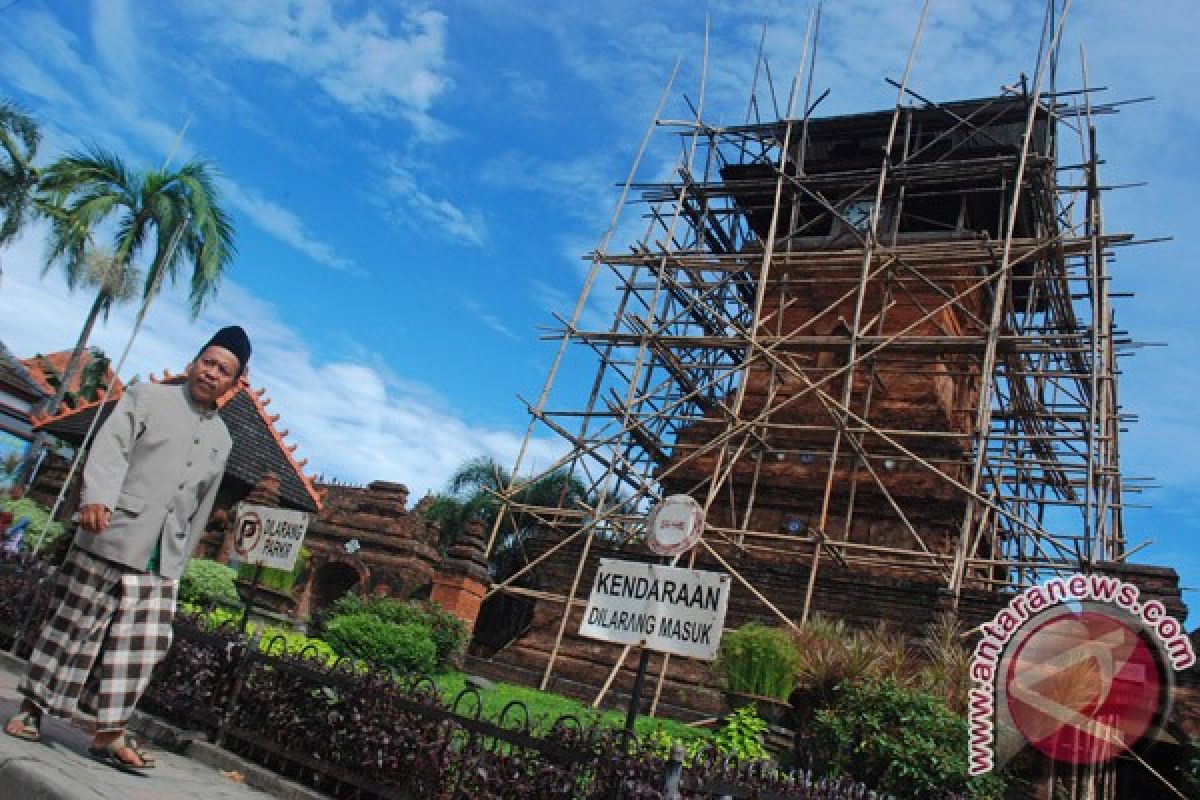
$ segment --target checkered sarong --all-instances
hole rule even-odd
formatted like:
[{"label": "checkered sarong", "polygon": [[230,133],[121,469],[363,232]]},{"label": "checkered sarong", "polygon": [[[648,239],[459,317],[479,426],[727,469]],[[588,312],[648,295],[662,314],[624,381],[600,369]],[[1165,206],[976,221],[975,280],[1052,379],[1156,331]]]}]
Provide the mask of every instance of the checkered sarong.
[{"label": "checkered sarong", "polygon": [[32,652],[28,674],[19,690],[43,710],[69,719],[81,711],[95,716],[97,732],[122,730],[151,677],[154,666],[165,656],[171,642],[177,582],[157,575],[135,572],[74,547],[60,571],[58,593],[62,600],[46,624]]}]

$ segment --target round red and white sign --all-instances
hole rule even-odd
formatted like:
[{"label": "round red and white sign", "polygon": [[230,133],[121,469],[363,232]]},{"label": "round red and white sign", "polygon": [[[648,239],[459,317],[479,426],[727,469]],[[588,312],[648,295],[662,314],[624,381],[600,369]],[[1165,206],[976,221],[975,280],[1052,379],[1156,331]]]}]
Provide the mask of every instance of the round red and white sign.
[{"label": "round red and white sign", "polygon": [[647,519],[646,536],[647,545],[654,553],[664,556],[674,556],[685,552],[691,548],[699,541],[704,529],[704,517],[703,510],[697,501],[690,496],[681,494],[667,497],[653,508]]}]

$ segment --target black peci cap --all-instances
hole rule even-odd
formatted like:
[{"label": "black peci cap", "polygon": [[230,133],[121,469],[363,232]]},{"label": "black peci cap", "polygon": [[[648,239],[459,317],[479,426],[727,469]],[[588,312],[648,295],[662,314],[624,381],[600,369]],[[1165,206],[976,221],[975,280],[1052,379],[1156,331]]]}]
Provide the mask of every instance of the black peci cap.
[{"label": "black peci cap", "polygon": [[243,328],[235,325],[222,328],[198,351],[202,353],[209,347],[216,346],[226,350],[233,354],[239,361],[238,376],[244,372],[252,351],[249,339]]}]

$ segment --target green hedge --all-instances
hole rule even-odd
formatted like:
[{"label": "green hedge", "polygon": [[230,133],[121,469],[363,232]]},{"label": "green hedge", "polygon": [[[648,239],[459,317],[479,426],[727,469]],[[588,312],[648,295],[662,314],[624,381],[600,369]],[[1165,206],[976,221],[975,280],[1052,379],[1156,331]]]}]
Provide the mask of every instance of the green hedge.
[{"label": "green hedge", "polygon": [[409,672],[432,674],[437,666],[437,650],[427,626],[413,622],[394,624],[367,613],[339,615],[324,625],[323,637],[337,653],[373,663],[392,667]]},{"label": "green hedge", "polygon": [[201,606],[216,604],[237,605],[240,601],[234,581],[236,574],[234,569],[218,562],[206,559],[192,558],[189,563],[180,581],[178,593],[179,602]]},{"label": "green hedge", "polygon": [[464,623],[434,603],[407,602],[385,597],[365,599],[349,594],[336,601],[335,608],[338,617],[366,614],[392,625],[419,625],[426,628],[435,647],[437,664],[440,669],[456,664],[468,644],[469,634]]}]

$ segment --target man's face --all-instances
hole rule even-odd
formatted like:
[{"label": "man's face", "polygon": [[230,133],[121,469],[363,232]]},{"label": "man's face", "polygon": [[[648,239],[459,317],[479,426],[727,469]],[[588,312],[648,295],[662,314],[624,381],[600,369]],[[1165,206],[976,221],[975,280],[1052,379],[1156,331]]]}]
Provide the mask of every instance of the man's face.
[{"label": "man's face", "polygon": [[189,366],[187,372],[187,387],[194,401],[199,405],[213,406],[218,398],[234,386],[238,376],[239,362],[234,354],[218,346],[208,346]]}]

